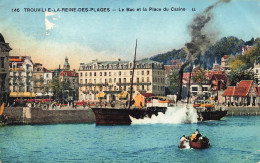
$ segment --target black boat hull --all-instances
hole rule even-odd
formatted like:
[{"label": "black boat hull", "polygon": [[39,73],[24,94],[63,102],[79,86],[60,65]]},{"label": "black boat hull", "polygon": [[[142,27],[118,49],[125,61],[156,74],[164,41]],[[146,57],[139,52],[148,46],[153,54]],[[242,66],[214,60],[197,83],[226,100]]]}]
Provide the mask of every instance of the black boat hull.
[{"label": "black boat hull", "polygon": [[227,115],[227,110],[223,110],[225,111],[208,111],[198,112],[198,116],[199,116],[198,120],[201,121],[215,120],[219,120],[225,116]]},{"label": "black boat hull", "polygon": [[137,108],[133,109],[117,108],[91,108],[95,115],[96,123],[96,125],[130,125],[131,123],[131,121],[130,116],[137,119],[142,119],[146,117],[147,117],[151,118],[153,114],[157,116],[159,112],[165,113],[167,109],[166,107],[159,107],[157,108],[153,108],[141,109]]}]

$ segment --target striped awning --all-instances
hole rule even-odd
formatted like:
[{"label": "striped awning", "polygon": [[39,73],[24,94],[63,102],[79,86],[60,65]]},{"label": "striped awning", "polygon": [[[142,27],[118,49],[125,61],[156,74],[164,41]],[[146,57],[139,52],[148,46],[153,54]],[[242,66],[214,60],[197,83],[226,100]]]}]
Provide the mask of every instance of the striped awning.
[{"label": "striped awning", "polygon": [[127,98],[128,92],[125,91],[121,92],[119,95],[118,93],[118,98]]},{"label": "striped awning", "polygon": [[35,93],[33,92],[10,92],[10,97],[35,97]]},{"label": "striped awning", "polygon": [[103,92],[101,92],[97,94],[97,98],[104,98],[105,97],[105,93]]}]

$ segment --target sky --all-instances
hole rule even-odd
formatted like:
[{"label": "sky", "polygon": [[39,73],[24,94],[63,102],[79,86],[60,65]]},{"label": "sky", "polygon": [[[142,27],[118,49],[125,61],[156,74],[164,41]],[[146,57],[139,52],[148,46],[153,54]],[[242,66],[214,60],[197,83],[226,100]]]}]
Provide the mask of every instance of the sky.
[{"label": "sky", "polygon": [[[78,69],[80,63],[87,63],[96,59],[101,61],[108,60],[133,60],[136,39],[138,40],[137,55],[137,59],[147,58],[155,55],[184,47],[191,39],[189,32],[188,27],[195,15],[201,13],[209,6],[217,2],[219,0],[79,0],[75,1],[67,0],[0,0],[0,33],[4,36],[5,40],[13,48],[9,55],[24,55],[31,56],[34,63],[42,63],[45,68],[53,69],[63,65],[65,57],[68,56],[71,68]],[[213,9],[214,19],[204,28],[212,33],[216,41],[222,37],[233,36],[237,37],[246,41],[252,38],[260,37],[260,0],[232,0],[228,3],[221,3]],[[82,8],[95,9],[104,8],[111,10],[108,12],[81,12]],[[75,8],[76,12],[56,11],[63,8]],[[177,7],[185,8],[185,11],[171,11],[172,7],[179,8]],[[42,11],[26,11],[25,8],[38,8]],[[156,8],[160,8],[162,11],[149,11],[149,7]],[[136,11],[121,11],[127,8],[132,8]],[[168,11],[163,11],[164,8],[170,9]],[[145,7],[148,11],[142,11]],[[197,11],[191,11],[193,7]],[[141,11],[136,10],[141,7]]]}]

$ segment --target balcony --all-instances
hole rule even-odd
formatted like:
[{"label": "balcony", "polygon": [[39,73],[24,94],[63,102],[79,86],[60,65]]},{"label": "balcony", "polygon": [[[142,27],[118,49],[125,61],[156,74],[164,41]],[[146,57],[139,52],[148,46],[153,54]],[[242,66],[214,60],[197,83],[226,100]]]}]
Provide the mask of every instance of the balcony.
[{"label": "balcony", "polygon": [[85,86],[108,86],[108,83],[83,83],[85,84],[79,83],[79,85],[80,87]]},{"label": "balcony", "polygon": [[[134,85],[151,85],[151,82],[136,82],[134,83],[132,84]],[[131,85],[130,81],[129,83],[123,83],[125,82],[121,83],[123,82],[119,83],[120,82],[116,83],[118,86],[127,86]]]}]

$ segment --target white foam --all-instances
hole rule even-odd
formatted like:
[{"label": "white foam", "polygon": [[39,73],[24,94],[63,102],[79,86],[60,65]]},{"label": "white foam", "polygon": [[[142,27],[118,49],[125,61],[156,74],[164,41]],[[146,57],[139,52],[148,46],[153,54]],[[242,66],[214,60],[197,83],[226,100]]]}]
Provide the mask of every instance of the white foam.
[{"label": "white foam", "polygon": [[132,121],[132,124],[169,124],[188,123],[197,123],[197,120],[198,116],[196,111],[190,104],[189,106],[183,105],[178,105],[180,106],[172,107],[168,107],[166,112],[165,114],[161,113],[158,114],[158,116],[153,115],[151,118],[137,119],[130,117]]}]

